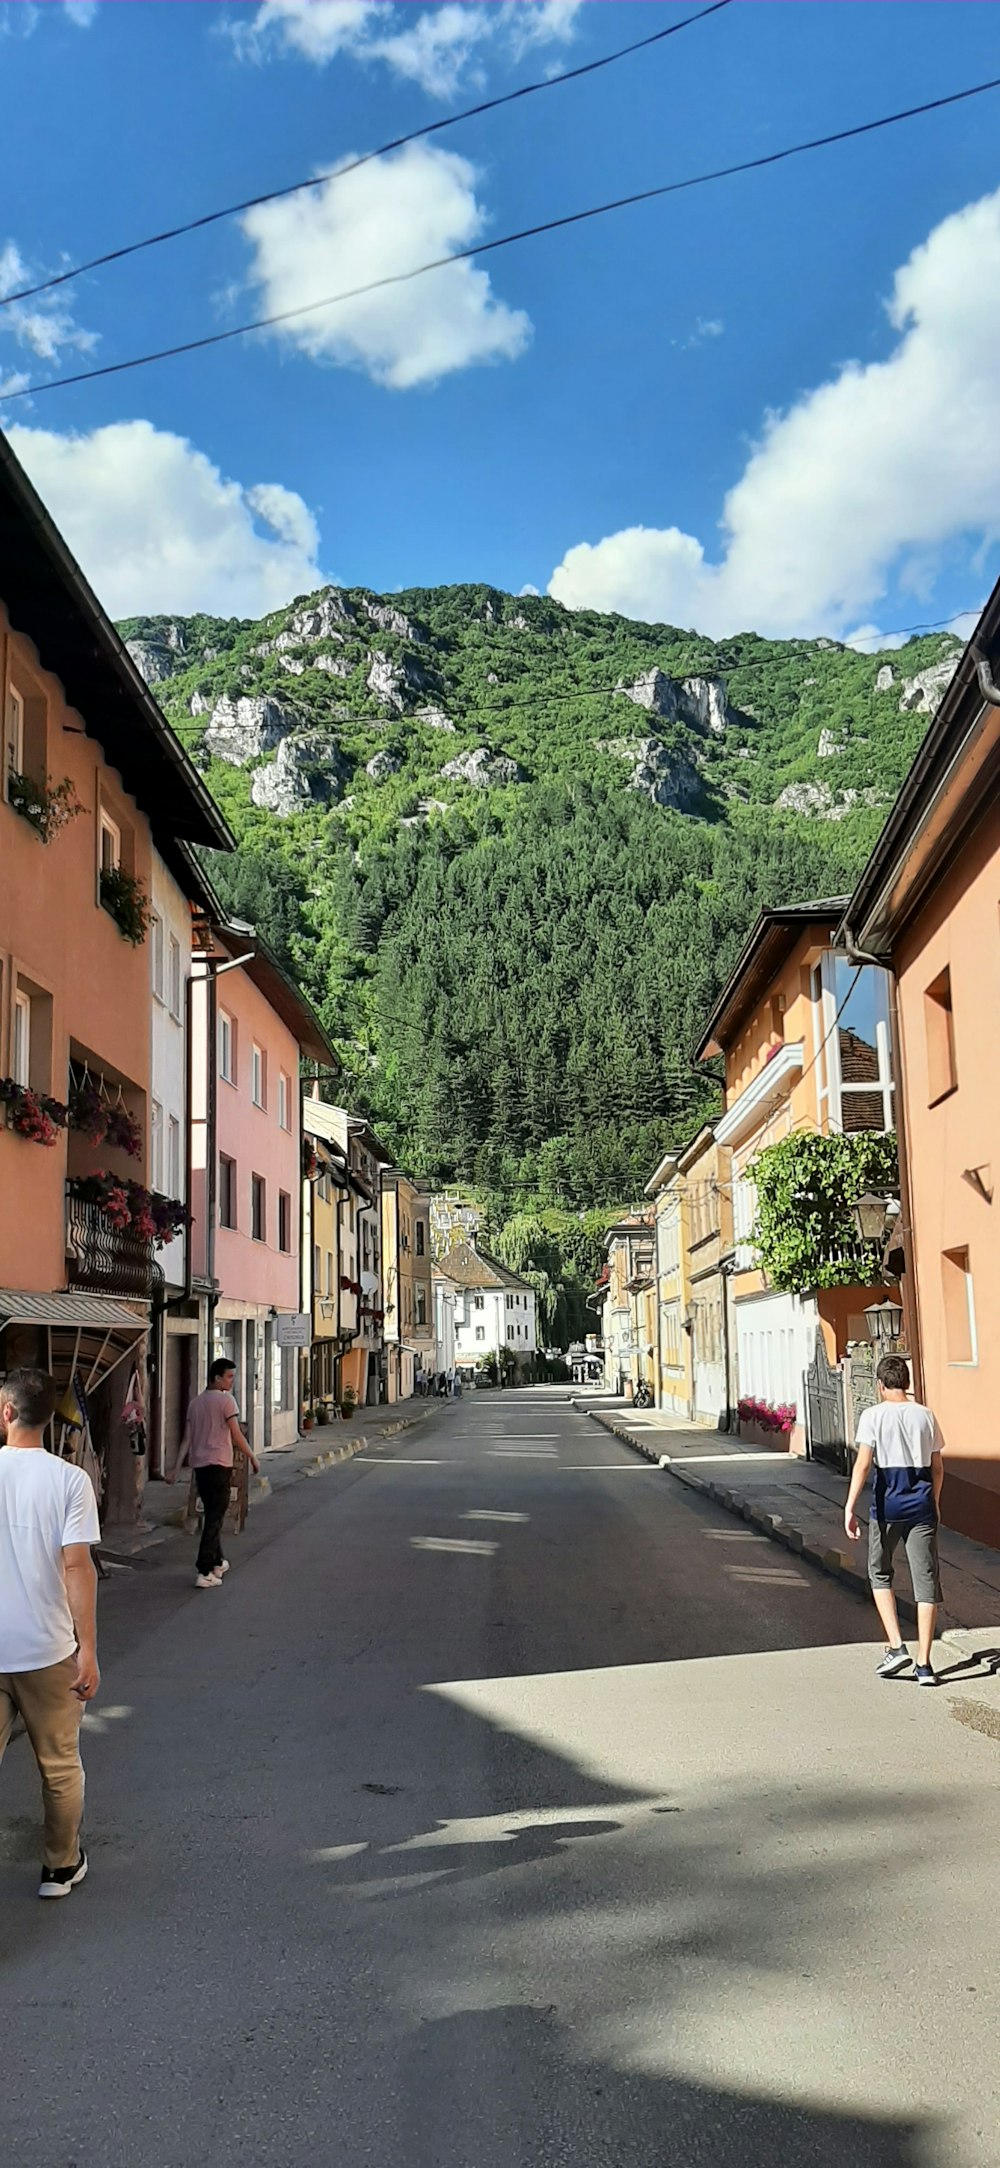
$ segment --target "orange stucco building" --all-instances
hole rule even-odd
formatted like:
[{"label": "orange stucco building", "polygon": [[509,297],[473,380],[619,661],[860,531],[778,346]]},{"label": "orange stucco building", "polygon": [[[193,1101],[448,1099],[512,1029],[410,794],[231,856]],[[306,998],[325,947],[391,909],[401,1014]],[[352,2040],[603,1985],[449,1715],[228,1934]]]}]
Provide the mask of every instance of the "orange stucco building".
[{"label": "orange stucco building", "polygon": [[[226,826],[7,445],[0,437],[0,717],[3,741],[0,786],[0,1062],[5,1118],[0,1126],[0,1373],[24,1361],[46,1363],[65,1384],[73,1370],[90,1387],[93,1440],[103,1457],[105,1518],[132,1518],[138,1488],[130,1458],[117,1451],[117,1414],[135,1362],[143,1369],[158,1270],[152,1241],[114,1224],[78,1184],[104,1172],[145,1186],[148,1180],[151,1037],[150,970],[143,925],[127,919],[129,903],[148,901],[154,841],[168,863],[180,838],[220,848],[232,844]],[[131,1152],[67,1118],[69,1102],[82,1087],[133,1124]],[[55,1104],[49,1142],[28,1135],[39,1094]]]},{"label": "orange stucco building", "polygon": [[864,1311],[871,1289],[838,1288],[801,1296],[773,1290],[760,1270],[752,1239],[757,1206],[752,1163],[761,1150],[800,1129],[826,1134],[894,1128],[895,1112],[888,976],[875,966],[852,963],[833,946],[847,899],[840,898],[766,910],[758,921],[712,1014],[697,1052],[699,1058],[725,1057],[724,1111],[713,1123],[715,1146],[729,1155],[732,1185],[732,1339],[739,1396],[797,1410],[789,1441],[793,1450],[804,1450],[806,1377],[817,1358],[818,1339],[830,1366],[841,1360],[850,1341],[866,1337]]},{"label": "orange stucco building", "polygon": [[1000,586],[990,599],[853,897],[844,931],[855,952],[883,959],[896,975],[895,1023],[901,1083],[900,1131],[904,1147],[903,1230],[908,1268],[904,1281],[917,1390],[937,1412],[946,1444],[943,1516],[947,1524],[983,1542],[1000,1546],[1000,1229],[1000,1097],[997,1090],[996,1033],[1000,1004],[1000,650]]}]

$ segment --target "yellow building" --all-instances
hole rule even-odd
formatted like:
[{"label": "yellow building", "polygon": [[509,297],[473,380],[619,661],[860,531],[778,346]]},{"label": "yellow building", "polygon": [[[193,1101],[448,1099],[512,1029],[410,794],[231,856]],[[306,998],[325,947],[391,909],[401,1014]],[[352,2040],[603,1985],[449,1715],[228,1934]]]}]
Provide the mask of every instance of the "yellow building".
[{"label": "yellow building", "polygon": [[668,1413],[687,1418],[691,1403],[691,1343],[685,1326],[689,1305],[689,1292],[686,1278],[687,1248],[684,1205],[685,1185],[676,1153],[666,1154],[645,1188],[654,1205],[654,1263],[656,1286],[655,1340],[656,1350],[656,1405]]},{"label": "yellow building", "polygon": [[605,1376],[611,1390],[621,1394],[631,1392],[640,1380],[655,1388],[655,1294],[653,1270],[653,1214],[628,1214],[608,1229],[604,1243],[608,1278],[604,1295]]},{"label": "yellow building", "polygon": [[411,1397],[418,1374],[429,1375],[434,1360],[435,1338],[429,1210],[431,1197],[425,1187],[395,1168],[384,1173],[382,1195],[382,1262],[384,1322],[388,1399],[393,1402]]}]

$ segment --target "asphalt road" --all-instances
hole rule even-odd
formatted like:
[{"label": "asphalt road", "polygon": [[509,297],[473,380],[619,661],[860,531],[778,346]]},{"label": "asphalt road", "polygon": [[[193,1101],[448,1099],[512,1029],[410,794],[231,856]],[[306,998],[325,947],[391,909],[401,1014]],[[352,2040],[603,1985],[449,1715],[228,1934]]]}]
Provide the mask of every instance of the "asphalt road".
[{"label": "asphalt road", "polygon": [[64,1905],[37,1903],[34,1779],[22,1741],[0,1771],[0,2109],[3,2163],[26,2168],[569,2168],[997,2168],[1000,2140],[996,2060],[1000,1687],[968,1673],[930,1694],[871,1676],[878,1651],[867,1606],[644,1463],[550,1392],[470,1397],[354,1460],[257,1508],[222,1592],[195,1591],[184,1546],[102,1590],[103,1691],[85,1728],[92,1876]]}]

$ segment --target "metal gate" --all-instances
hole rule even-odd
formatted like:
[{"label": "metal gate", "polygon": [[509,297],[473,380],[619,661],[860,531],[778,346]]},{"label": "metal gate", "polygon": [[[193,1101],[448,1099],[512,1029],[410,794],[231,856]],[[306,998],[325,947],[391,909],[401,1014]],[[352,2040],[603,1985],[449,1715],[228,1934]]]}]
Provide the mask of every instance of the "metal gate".
[{"label": "metal gate", "polygon": [[811,1455],[846,1474],[850,1464],[843,1373],[840,1366],[832,1367],[828,1361],[822,1332],[817,1330],[813,1358],[806,1370],[806,1386],[808,1439]]}]

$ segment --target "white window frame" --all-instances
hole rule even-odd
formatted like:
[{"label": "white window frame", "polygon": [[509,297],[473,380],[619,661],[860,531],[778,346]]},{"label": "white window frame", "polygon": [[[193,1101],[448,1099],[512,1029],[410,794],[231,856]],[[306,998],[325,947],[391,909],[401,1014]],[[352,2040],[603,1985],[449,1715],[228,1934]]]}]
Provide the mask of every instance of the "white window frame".
[{"label": "white window frame", "polygon": [[163,1107],[159,1101],[152,1099],[150,1103],[150,1186],[154,1190],[163,1195],[163,1146],[164,1140]]},{"label": "white window frame", "polygon": [[[250,1221],[251,1239],[266,1245],[267,1241],[267,1189],[266,1178],[253,1170],[251,1176]],[[260,1187],[261,1209],[261,1224],[262,1232],[257,1232],[257,1221],[256,1204],[258,1183]]]},{"label": "white window frame", "polygon": [[31,998],[22,988],[15,988],[13,1002],[11,1060],[11,1073],[13,1081],[27,1089],[30,1084],[31,1054]]},{"label": "white window frame", "polygon": [[181,942],[171,932],[168,943],[168,966],[167,995],[171,1017],[180,1022],[182,1015],[183,975]]},{"label": "white window frame", "polygon": [[279,1070],[278,1083],[278,1116],[279,1126],[285,1130],[289,1130],[291,1126],[290,1115],[290,1079],[285,1072]]},{"label": "white window frame", "polygon": [[154,910],[150,917],[149,933],[151,980],[152,995],[162,1003],[164,999],[164,930],[162,918]]},{"label": "white window frame", "polygon": [[[121,831],[118,824],[103,806],[101,807],[99,825],[99,873],[119,869],[121,865]],[[107,852],[105,848],[106,841],[109,847]]]},{"label": "white window frame", "polygon": [[166,1171],[168,1188],[167,1193],[173,1199],[179,1200],[181,1196],[182,1173],[181,1164],[181,1123],[175,1115],[169,1115],[167,1126],[167,1160]]},{"label": "white window frame", "polygon": [[257,1042],[253,1042],[251,1053],[252,1103],[261,1110],[266,1110],[266,1052]]},{"label": "white window frame", "polygon": [[218,1014],[218,1063],[220,1076],[232,1085],[236,1085],[235,1064],[235,1043],[236,1039],[234,1018],[221,1007]]},{"label": "white window frame", "polygon": [[[895,1127],[895,1092],[892,1071],[888,975],[877,966],[863,965],[860,970],[875,973],[878,1010],[876,1025],[876,1047],[879,1074],[877,1080],[864,1085],[844,1087],[841,1080],[837,1021],[839,1008],[836,990],[836,955],[829,950],[823,955],[819,968],[821,998],[817,1009],[818,1099],[820,1110],[826,1105],[829,1133],[843,1134],[843,1097],[881,1094],[883,1112],[882,1133],[890,1131]],[[815,1000],[817,972],[814,968],[812,976]]]},{"label": "white window frame", "polygon": [[9,797],[9,777],[15,773],[23,773],[24,763],[24,697],[11,685],[7,697],[6,756],[4,764],[4,795]]}]

